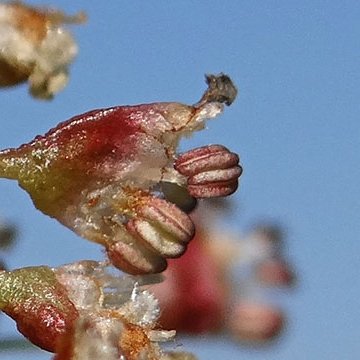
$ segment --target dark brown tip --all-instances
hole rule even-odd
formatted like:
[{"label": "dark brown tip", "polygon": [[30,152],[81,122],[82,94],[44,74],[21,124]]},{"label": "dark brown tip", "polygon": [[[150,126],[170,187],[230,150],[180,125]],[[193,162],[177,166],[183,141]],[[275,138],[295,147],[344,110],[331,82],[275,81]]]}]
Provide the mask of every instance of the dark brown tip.
[{"label": "dark brown tip", "polygon": [[232,104],[236,97],[238,91],[236,87],[232,81],[229,76],[222,73],[218,75],[214,75],[210,74],[205,75],[206,81],[208,88],[201,99],[198,105],[201,105],[205,103],[213,102],[217,102],[224,103],[228,106]]}]

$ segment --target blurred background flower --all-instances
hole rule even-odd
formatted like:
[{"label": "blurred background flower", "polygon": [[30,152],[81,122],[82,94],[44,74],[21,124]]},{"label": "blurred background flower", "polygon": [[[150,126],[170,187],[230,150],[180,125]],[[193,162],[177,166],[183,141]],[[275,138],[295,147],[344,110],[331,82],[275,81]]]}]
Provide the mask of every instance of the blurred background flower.
[{"label": "blurred background flower", "polygon": [[162,283],[150,286],[160,301],[161,307],[160,327],[167,329],[175,329],[180,332],[194,334],[230,332],[233,338],[244,343],[259,344],[275,339],[284,328],[286,315],[280,307],[267,298],[268,288],[291,288],[295,281],[295,271],[284,249],[286,240],[282,230],[277,224],[267,223],[258,224],[245,236],[238,231],[225,228],[218,219],[224,219],[234,207],[230,199],[216,200],[202,200],[191,215],[196,225],[196,235],[189,245],[186,253],[179,259],[170,260],[168,268],[164,273],[165,279]]},{"label": "blurred background flower", "polygon": [[50,99],[67,85],[68,77],[68,68],[78,53],[78,47],[70,32],[64,29],[63,24],[84,22],[86,18],[83,12],[73,16],[69,16],[60,11],[27,5],[19,1],[14,1],[0,4],[0,87],[9,87],[28,81],[30,94],[37,98]]}]

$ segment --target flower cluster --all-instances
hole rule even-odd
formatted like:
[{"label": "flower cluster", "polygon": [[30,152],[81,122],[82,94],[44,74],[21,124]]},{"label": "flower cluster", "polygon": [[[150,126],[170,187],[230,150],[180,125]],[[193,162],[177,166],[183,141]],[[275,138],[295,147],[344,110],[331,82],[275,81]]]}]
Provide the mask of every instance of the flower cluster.
[{"label": "flower cluster", "polygon": [[[209,145],[180,154],[175,153],[180,138],[203,128],[205,120],[222,113],[224,103],[229,106],[236,96],[237,90],[227,75],[206,76],[208,87],[199,102],[191,106],[178,103],[160,103],[116,107],[91,111],[59,124],[56,128],[26,144],[0,152],[0,177],[18,180],[20,186],[29,193],[36,207],[44,213],[56,219],[81,236],[104,246],[109,257],[106,263],[83,261],[55,269],[43,266],[0,272],[0,309],[15,320],[20,332],[39,347],[56,353],[55,360],[105,359],[122,360],[192,359],[192,355],[184,353],[162,353],[157,342],[171,339],[176,331],[156,330],[160,310],[155,296],[140,288],[160,275],[148,275],[162,272],[167,267],[167,259],[182,256],[194,234],[194,222],[183,209],[190,210],[199,198],[210,198],[230,195],[237,189],[238,179],[242,172],[238,156],[221,145]],[[109,263],[131,275],[120,277],[109,272]],[[181,193],[180,199],[175,195]]]}]

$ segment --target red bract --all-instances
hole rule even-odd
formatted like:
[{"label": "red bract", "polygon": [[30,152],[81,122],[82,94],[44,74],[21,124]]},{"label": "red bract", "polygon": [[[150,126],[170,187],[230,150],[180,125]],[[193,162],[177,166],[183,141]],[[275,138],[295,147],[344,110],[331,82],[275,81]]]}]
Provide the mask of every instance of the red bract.
[{"label": "red bract", "polygon": [[[193,236],[194,228],[190,218],[177,207],[159,196],[162,184],[170,183],[189,189],[190,194],[196,197],[226,196],[235,190],[242,169],[238,166],[238,157],[222,146],[208,146],[183,154],[177,160],[176,149],[180,138],[204,127],[205,120],[216,116],[223,111],[223,103],[230,105],[236,95],[236,89],[227,75],[211,76],[206,77],[209,87],[199,102],[192,106],[176,103],[157,103],[96,110],[80,115],[60,124],[43,136],[38,136],[34,140],[15,149],[0,151],[0,176],[18,180],[21,187],[29,193],[36,207],[48,215],[55,218],[84,238],[104,245],[113,264],[117,267],[134,274],[160,272],[166,268],[166,259],[180,256]],[[189,170],[184,170],[184,158],[190,165]]]}]

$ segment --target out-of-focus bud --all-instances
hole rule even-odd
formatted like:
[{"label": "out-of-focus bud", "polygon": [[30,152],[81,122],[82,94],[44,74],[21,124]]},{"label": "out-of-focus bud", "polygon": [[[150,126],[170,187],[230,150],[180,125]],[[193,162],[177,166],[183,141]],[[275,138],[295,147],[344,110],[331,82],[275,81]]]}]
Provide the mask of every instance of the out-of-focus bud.
[{"label": "out-of-focus bud", "polygon": [[69,32],[61,26],[65,23],[79,23],[84,22],[86,18],[83,13],[73,16],[68,16],[61,12],[32,7],[24,4],[19,1],[15,1],[7,3],[0,3],[0,87],[13,86],[28,80],[31,94],[35,97],[45,99],[50,99],[58,92],[64,88],[68,80],[68,67],[73,61],[78,51],[77,45]]},{"label": "out-of-focus bud", "polygon": [[296,280],[295,274],[290,267],[284,260],[275,258],[271,258],[262,261],[257,265],[255,270],[257,279],[263,284],[268,286],[289,287],[293,286]]},{"label": "out-of-focus bud", "polygon": [[[56,219],[79,235],[104,246],[113,265],[132,274],[156,273],[166,269],[166,259],[178,257],[183,254],[194,233],[194,227],[188,215],[164,198],[166,194],[161,194],[162,184],[169,183],[186,189],[185,196],[204,197],[225,196],[235,191],[241,170],[238,165],[238,156],[220,145],[207,146],[184,154],[176,161],[180,171],[174,168],[177,146],[181,137],[203,128],[206,120],[215,117],[223,111],[224,105],[232,102],[236,94],[235,88],[228,75],[207,76],[208,87],[200,101],[193,106],[172,102],[164,102],[95,110],[72,118],[60,124],[43,136],[38,136],[32,141],[19,147],[0,151],[0,177],[15,179],[30,195],[36,207],[46,214]],[[189,169],[182,163],[190,161]]]},{"label": "out-of-focus bud", "polygon": [[252,344],[267,342],[277,337],[284,327],[285,323],[285,318],[283,313],[279,309],[266,305],[253,302],[243,302],[236,305],[229,318],[229,328],[233,336],[240,341]]}]

